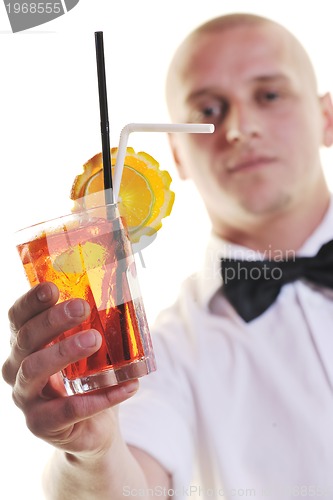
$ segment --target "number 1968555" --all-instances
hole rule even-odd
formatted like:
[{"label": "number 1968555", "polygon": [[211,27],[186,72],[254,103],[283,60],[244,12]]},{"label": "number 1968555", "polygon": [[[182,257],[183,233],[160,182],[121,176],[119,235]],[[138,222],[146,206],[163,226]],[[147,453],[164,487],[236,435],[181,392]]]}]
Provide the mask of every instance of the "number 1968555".
[{"label": "number 1968555", "polygon": [[54,2],[23,3],[21,4],[17,2],[13,4],[6,4],[6,6],[8,13],[21,14],[42,14],[46,13],[49,14],[53,13],[54,14],[58,14],[62,13],[62,9],[61,2],[57,2],[53,3]]}]

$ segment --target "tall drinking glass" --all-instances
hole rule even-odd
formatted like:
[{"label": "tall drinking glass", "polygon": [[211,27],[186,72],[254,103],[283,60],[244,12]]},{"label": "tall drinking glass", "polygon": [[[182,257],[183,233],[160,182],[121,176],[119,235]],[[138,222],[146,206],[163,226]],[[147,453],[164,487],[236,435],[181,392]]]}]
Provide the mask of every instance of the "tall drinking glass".
[{"label": "tall drinking glass", "polygon": [[148,374],[156,369],[151,340],[139,286],[134,258],[126,227],[120,215],[116,204],[110,204],[105,206],[88,209],[22,229],[16,233],[16,245],[31,287],[45,281],[51,281],[57,285],[60,291],[59,302],[74,298],[83,298],[91,305],[91,316],[79,326],[66,331],[55,342],[84,329],[94,328],[102,334],[102,346],[97,352],[90,356],[69,365],[62,372],[64,383],[68,394],[83,393],[119,383]]}]

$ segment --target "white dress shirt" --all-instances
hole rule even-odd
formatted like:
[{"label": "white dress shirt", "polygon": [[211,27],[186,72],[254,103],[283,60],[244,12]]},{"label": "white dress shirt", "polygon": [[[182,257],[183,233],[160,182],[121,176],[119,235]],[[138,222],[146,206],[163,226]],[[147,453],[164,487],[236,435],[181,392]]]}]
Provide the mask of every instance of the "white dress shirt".
[{"label": "white dress shirt", "polygon": [[[233,499],[256,498],[274,500],[287,500],[297,498],[333,499],[333,291],[300,280],[283,287],[275,303],[263,314],[249,323],[244,322],[221,293],[220,257],[224,255],[248,258],[254,258],[253,251],[223,241],[212,235],[201,271],[185,280],[176,304],[160,314],[151,332],[157,361],[157,371],[141,380],[139,393],[120,407],[121,424],[126,441],[150,453],[172,474],[173,482],[170,497],[180,499]],[[322,245],[333,238],[333,203],[321,224],[300,250],[299,255],[313,256]],[[124,485],[124,496],[129,496],[129,485]],[[143,492],[130,491],[133,498]]]}]

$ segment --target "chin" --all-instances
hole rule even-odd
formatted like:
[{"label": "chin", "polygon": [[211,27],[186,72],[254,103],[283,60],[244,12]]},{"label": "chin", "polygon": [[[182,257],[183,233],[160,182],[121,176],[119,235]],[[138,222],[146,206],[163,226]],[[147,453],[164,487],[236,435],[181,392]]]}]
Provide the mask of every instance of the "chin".
[{"label": "chin", "polygon": [[292,199],[285,193],[281,194],[272,196],[267,196],[266,192],[264,196],[257,195],[252,197],[251,198],[247,197],[240,202],[240,204],[245,212],[255,215],[271,215],[280,213],[285,212],[290,205]]}]

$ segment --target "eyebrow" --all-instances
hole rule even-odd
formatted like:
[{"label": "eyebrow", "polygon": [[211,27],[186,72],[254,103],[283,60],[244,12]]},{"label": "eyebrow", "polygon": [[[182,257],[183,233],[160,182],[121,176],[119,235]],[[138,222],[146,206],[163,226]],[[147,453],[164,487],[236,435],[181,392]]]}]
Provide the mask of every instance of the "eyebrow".
[{"label": "eyebrow", "polygon": [[278,73],[276,74],[271,75],[267,75],[259,76],[254,78],[253,81],[266,82],[280,82],[278,81],[284,82],[288,82],[291,80],[284,74]]}]

